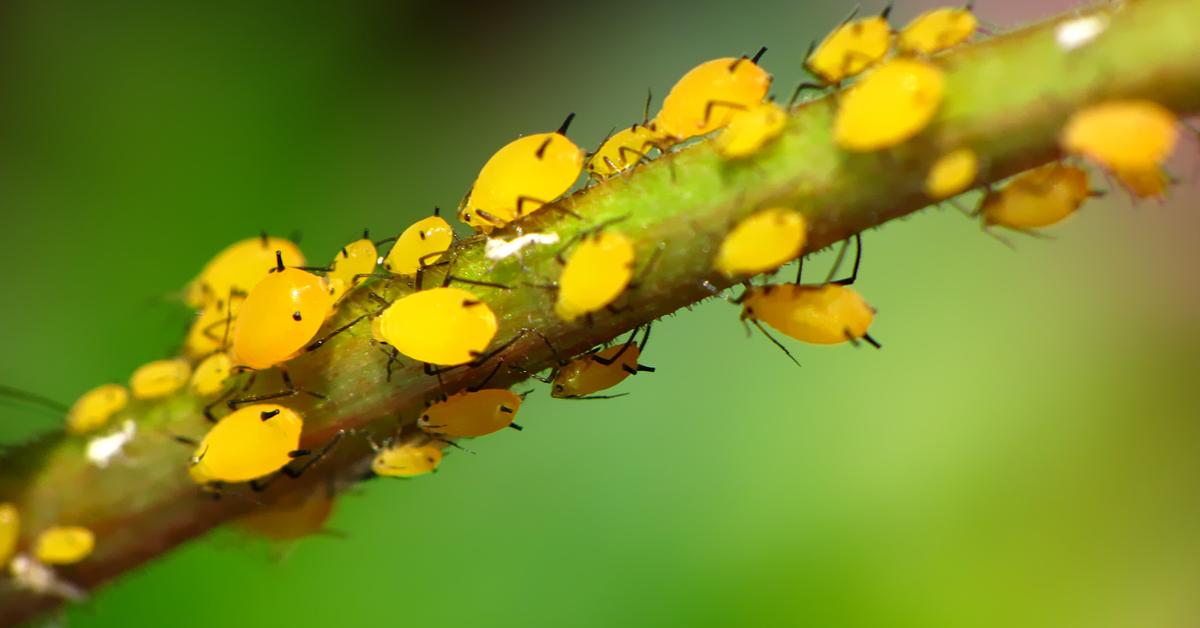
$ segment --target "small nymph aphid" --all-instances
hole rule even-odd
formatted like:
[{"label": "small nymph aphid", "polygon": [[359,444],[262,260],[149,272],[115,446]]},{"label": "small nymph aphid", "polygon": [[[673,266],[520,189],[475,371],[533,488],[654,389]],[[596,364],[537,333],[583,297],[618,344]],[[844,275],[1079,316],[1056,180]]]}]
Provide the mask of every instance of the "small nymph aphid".
[{"label": "small nymph aphid", "polygon": [[648,92],[642,121],[620,130],[606,138],[596,150],[588,156],[585,166],[589,177],[598,180],[602,180],[630,170],[640,163],[649,159],[650,152],[664,144],[661,134],[650,126],[649,113],[651,98]]},{"label": "small nymph aphid", "polygon": [[233,524],[242,531],[275,543],[290,543],[325,531],[327,522],[332,515],[336,501],[334,492],[327,487],[319,487],[314,489],[293,491],[278,498],[268,506],[259,508],[235,520]]},{"label": "small nymph aphid", "polygon": [[363,276],[372,274],[378,262],[378,252],[375,244],[369,237],[368,233],[364,231],[363,238],[350,242],[339,251],[331,262],[325,276],[325,283],[333,300],[338,301],[346,294],[357,285]]},{"label": "small nymph aphid", "polygon": [[112,416],[126,407],[130,397],[129,391],[126,387],[116,384],[104,384],[86,392],[72,406],[67,416],[67,429],[70,433],[81,434],[96,430],[104,426]]},{"label": "small nymph aphid", "polygon": [[635,253],[632,241],[626,236],[618,232],[601,228],[584,234],[579,242],[564,259],[560,257],[563,269],[559,279],[555,312],[564,321],[570,322],[611,305],[629,285],[633,276]]},{"label": "small nymph aphid", "polygon": [[925,192],[931,198],[940,200],[956,195],[970,188],[978,174],[979,164],[977,154],[969,148],[961,148],[949,152],[939,157],[934,163],[927,174],[925,182]]},{"label": "small nymph aphid", "polygon": [[442,449],[433,443],[416,444],[410,442],[395,444],[386,443],[377,448],[370,468],[375,475],[383,477],[410,478],[427,474],[436,471],[443,457]]},{"label": "small nymph aphid", "polygon": [[899,58],[882,64],[850,88],[841,98],[834,124],[834,137],[838,146],[847,150],[859,152],[874,151],[898,145],[925,129],[939,109],[944,95],[944,72],[935,65],[917,59]]},{"label": "small nymph aphid", "polygon": [[201,361],[196,367],[191,377],[190,386],[193,393],[202,398],[215,396],[224,390],[233,373],[233,362],[227,353],[214,353]]},{"label": "small nymph aphid", "polygon": [[287,266],[301,266],[306,263],[303,254],[293,242],[281,238],[269,237],[264,233],[261,237],[242,240],[224,249],[208,263],[197,277],[187,286],[184,299],[187,304],[196,309],[204,308],[231,294],[245,294],[274,268],[278,251]]},{"label": "small nymph aphid", "polygon": [[676,143],[714,131],[727,125],[735,112],[763,101],[772,82],[772,77],[757,64],[766,49],[762,48],[753,58],[721,58],[705,62],[695,67],[678,80],[665,98],[661,109],[650,126],[669,143]]},{"label": "small nymph aphid", "polygon": [[740,221],[723,240],[713,264],[717,271],[729,277],[756,274],[774,269],[798,256],[802,250],[806,239],[806,224],[802,215],[790,208],[777,207],[761,210]]},{"label": "small nymph aphid", "polygon": [[585,153],[566,136],[566,131],[575,114],[570,114],[557,131],[529,135],[516,139],[500,149],[484,164],[459,211],[459,219],[481,232],[488,233],[538,209],[562,196],[577,180],[583,168]]},{"label": "small nymph aphid", "polygon": [[436,207],[433,215],[422,219],[411,225],[399,235],[383,262],[383,268],[390,273],[397,275],[415,276],[418,272],[438,261],[443,253],[449,249],[454,239],[453,231],[447,221],[440,216],[440,212]]},{"label": "small nymph aphid", "polygon": [[78,526],[55,526],[47,529],[40,533],[34,541],[33,550],[33,555],[39,562],[49,565],[65,565],[77,563],[85,559],[92,553],[95,543],[95,537],[91,530]]},{"label": "small nymph aphid", "polygon": [[888,5],[879,15],[855,19],[856,9],[818,45],[811,49],[804,63],[805,69],[826,85],[837,85],[846,79],[857,75],[879,62],[888,52],[891,42],[891,28],[887,20],[892,5]]},{"label": "small nymph aphid", "polygon": [[971,3],[961,7],[943,7],[930,10],[911,20],[896,36],[896,47],[900,53],[909,54],[931,55],[955,46],[968,40],[978,29],[978,20],[972,11]]},{"label": "small nymph aphid", "polygon": [[554,373],[551,382],[551,397],[567,399],[592,399],[616,397],[621,395],[597,395],[597,393],[613,388],[630,376],[642,372],[654,372],[655,368],[638,363],[649,336],[651,326],[647,325],[641,343],[635,344],[638,329],[633,331],[625,343],[591,352],[573,360],[566,362]]},{"label": "small nymph aphid", "polygon": [[135,399],[159,399],[173,394],[188,384],[191,376],[191,366],[186,360],[178,359],[167,359],[150,362],[136,369],[130,379],[130,390]]},{"label": "small nymph aphid", "polygon": [[751,156],[759,152],[763,147],[781,134],[787,123],[787,112],[774,102],[763,102],[749,106],[744,110],[736,112],[729,123],[717,138],[715,143],[718,153],[728,159],[737,159]]}]

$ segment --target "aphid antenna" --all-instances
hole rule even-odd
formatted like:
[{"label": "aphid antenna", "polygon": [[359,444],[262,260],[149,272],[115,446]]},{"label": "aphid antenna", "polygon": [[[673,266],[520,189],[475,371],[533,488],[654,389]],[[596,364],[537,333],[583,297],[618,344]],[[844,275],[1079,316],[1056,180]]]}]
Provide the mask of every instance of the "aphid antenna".
[{"label": "aphid antenna", "polygon": [[777,347],[798,367],[802,366],[801,365],[786,347],[779,340],[769,333],[759,321],[755,319],[749,319],[752,324]]},{"label": "aphid antenna", "polygon": [[853,20],[857,15],[861,7],[856,3],[850,12],[842,21],[839,25],[839,27],[844,26]]},{"label": "aphid antenna", "polygon": [[649,113],[652,101],[652,90],[648,87],[644,110],[642,124],[644,126],[649,124]]},{"label": "aphid antenna", "polygon": [[553,383],[553,377],[544,377],[539,375],[515,364],[508,367],[512,371],[517,372],[528,378],[534,379],[542,383],[549,384]]},{"label": "aphid antenna", "polygon": [[588,229],[578,232],[568,240],[564,244],[555,254],[555,258],[561,265],[566,263],[563,255],[568,249],[578,242],[597,233],[610,226],[621,222],[628,219],[632,214],[629,213],[613,218],[601,222]]},{"label": "aphid antenna", "polygon": [[562,399],[571,400],[599,400],[614,399],[627,396],[631,393],[625,392],[626,393],[621,393],[609,395],[597,395],[575,396],[562,397]]},{"label": "aphid antenna", "polygon": [[69,407],[62,403],[39,394],[4,385],[0,385],[0,397],[5,397],[16,400],[34,404],[65,415],[69,412]]},{"label": "aphid antenna", "polygon": [[470,449],[466,448],[451,440],[435,436],[431,438],[431,440],[440,442],[454,448],[472,455],[477,455],[477,452]]},{"label": "aphid antenna", "polygon": [[[847,286],[854,284],[857,279],[859,269],[862,257],[862,246],[861,233],[856,233],[854,237],[856,245],[856,252],[851,275],[847,278],[831,282],[838,285]],[[848,239],[846,245],[839,254],[839,258],[836,265],[840,265],[842,255],[849,244]]]}]

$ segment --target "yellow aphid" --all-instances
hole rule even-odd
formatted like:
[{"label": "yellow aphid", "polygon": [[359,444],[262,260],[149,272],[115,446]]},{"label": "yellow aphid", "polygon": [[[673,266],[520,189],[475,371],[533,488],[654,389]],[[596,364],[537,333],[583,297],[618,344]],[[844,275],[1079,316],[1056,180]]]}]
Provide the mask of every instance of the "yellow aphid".
[{"label": "yellow aphid", "polygon": [[806,241],[806,224],[802,215],[789,208],[769,208],[755,213],[739,222],[723,241],[714,262],[715,269],[728,277],[761,273],[774,269],[799,255]]},{"label": "yellow aphid", "polygon": [[1089,186],[1087,173],[1078,167],[1057,163],[1052,163],[1024,173],[1014,178],[998,191],[990,193],[983,199],[980,210],[986,226],[996,225],[1021,230],[1043,227],[1057,223],[1071,215],[1092,195]]},{"label": "yellow aphid", "polygon": [[944,95],[944,77],[941,69],[929,63],[915,59],[902,58],[892,60],[880,66],[860,80],[843,95],[836,115],[834,132],[836,144],[844,149],[861,152],[878,150],[891,147],[908,140],[926,127],[939,109]]},{"label": "yellow aphid", "polygon": [[367,275],[372,274],[378,261],[378,253],[375,245],[364,233],[364,238],[352,242],[343,247],[334,257],[325,276],[325,282],[334,301],[340,300],[343,296],[357,285],[361,275]]},{"label": "yellow aphid", "polygon": [[855,290],[843,285],[832,283],[814,286],[787,284],[750,287],[743,299],[742,319],[763,322],[783,333],[802,342],[817,344],[834,344],[863,338],[874,344],[867,334],[876,312]]},{"label": "yellow aphid", "polygon": [[622,234],[611,231],[598,231],[584,237],[566,259],[560,279],[555,311],[560,318],[569,322],[608,306],[625,290],[632,278],[635,256],[632,241]]},{"label": "yellow aphid", "polygon": [[404,444],[384,446],[376,451],[371,467],[373,473],[378,476],[389,477],[409,478],[423,475],[436,471],[443,457],[441,449],[431,444],[418,445],[408,443]]},{"label": "yellow aphid", "polygon": [[726,158],[732,159],[748,157],[756,153],[766,144],[780,135],[786,126],[787,114],[783,108],[773,102],[764,102],[751,106],[744,111],[736,112],[729,123],[716,140],[716,147],[719,154]]},{"label": "yellow aphid", "polygon": [[302,417],[294,410],[274,404],[257,404],[243,407],[220,419],[208,432],[196,447],[189,470],[192,479],[200,484],[219,482],[237,483],[255,480],[280,470],[290,462],[298,450],[303,423]]},{"label": "yellow aphid", "polygon": [[804,64],[807,70],[826,84],[837,84],[846,79],[857,75],[880,61],[888,52],[891,40],[891,28],[887,21],[890,5],[880,15],[857,19],[850,18],[831,32],[824,40],[809,53]]},{"label": "yellow aphid", "polygon": [[756,63],[764,52],[765,48],[752,58],[720,58],[702,63],[685,74],[672,88],[664,100],[662,108],[651,125],[656,131],[674,143],[709,133],[727,125],[735,112],[763,101],[771,84],[772,77]]},{"label": "yellow aphid", "polygon": [[578,399],[583,398],[601,398],[594,394],[614,387],[630,376],[642,372],[654,372],[655,368],[639,364],[638,360],[649,336],[648,326],[640,346],[634,342],[638,330],[633,332],[626,343],[590,353],[569,362],[557,370],[552,381],[551,395],[556,398]]},{"label": "yellow aphid", "polygon": [[276,251],[280,251],[285,263],[290,266],[301,266],[306,263],[303,255],[295,244],[285,239],[264,236],[243,240],[227,247],[209,262],[202,271],[185,289],[185,302],[197,310],[235,293],[245,294],[275,267]]},{"label": "yellow aphid", "polygon": [[564,134],[575,114],[570,114],[558,131],[525,136],[511,142],[496,152],[483,166],[459,212],[459,219],[483,233],[488,233],[555,200],[569,190],[576,181],[583,168],[585,153]]},{"label": "yellow aphid", "polygon": [[1121,100],[1104,102],[1081,109],[1073,114],[1062,131],[1060,142],[1063,149],[1070,153],[1082,155],[1113,171],[1144,171],[1161,165],[1172,152],[1178,139],[1179,125],[1176,115],[1158,103],[1147,100]]},{"label": "yellow aphid", "polygon": [[495,336],[498,328],[497,318],[489,306],[467,290],[451,287],[438,287],[408,295],[394,302],[379,317],[379,335],[401,353],[417,361],[444,366],[455,366],[468,363],[481,355]]},{"label": "yellow aphid", "polygon": [[6,565],[14,552],[19,539],[20,527],[20,519],[18,511],[15,505],[10,503],[0,503],[0,566]]},{"label": "yellow aphid", "polygon": [[322,278],[303,270],[283,267],[283,263],[279,260],[278,268],[255,285],[241,306],[233,331],[231,353],[236,364],[254,369],[265,369],[285,362],[304,350],[333,311],[334,301]]},{"label": "yellow aphid", "polygon": [[203,360],[197,365],[192,375],[190,384],[192,392],[199,397],[211,397],[223,391],[232,373],[233,363],[230,357],[225,353],[214,353]]},{"label": "yellow aphid", "polygon": [[977,154],[969,148],[960,148],[945,154],[938,158],[931,167],[926,177],[925,184],[926,195],[934,199],[944,199],[958,194],[969,188],[977,177],[979,164]]},{"label": "yellow aphid", "polygon": [[189,382],[191,375],[191,366],[186,360],[178,359],[168,359],[150,362],[136,369],[130,379],[130,389],[135,399],[157,399],[171,395],[183,388]]},{"label": "yellow aphid", "polygon": [[647,160],[650,152],[664,143],[660,134],[643,123],[635,123],[629,127],[621,130],[606,139],[596,151],[588,159],[585,166],[590,176],[601,179],[609,178],[633,167],[642,161]]},{"label": "yellow aphid", "polygon": [[282,496],[268,506],[256,509],[234,521],[234,525],[243,531],[275,542],[288,543],[323,532],[328,521],[334,510],[335,498],[331,491],[321,489],[293,491]]},{"label": "yellow aphid", "polygon": [[1160,199],[1165,198],[1167,189],[1171,183],[1171,179],[1161,167],[1155,167],[1144,170],[1125,170],[1113,172],[1117,179],[1126,190],[1136,198],[1145,199]]},{"label": "yellow aphid", "polygon": [[226,348],[231,337],[233,324],[245,295],[235,295],[230,298],[223,297],[206,306],[197,313],[184,341],[183,352],[186,357],[194,360]]},{"label": "yellow aphid", "polygon": [[512,424],[523,400],[519,395],[503,389],[483,389],[458,393],[431,404],[417,421],[417,426],[429,434],[451,438],[484,436],[511,426],[517,429],[522,429]]},{"label": "yellow aphid", "polygon": [[33,546],[33,555],[39,562],[49,565],[65,565],[77,563],[88,557],[94,548],[95,541],[94,534],[87,528],[76,526],[61,526],[48,528],[37,536]]},{"label": "yellow aphid", "polygon": [[901,53],[931,55],[964,42],[974,34],[978,26],[978,21],[969,6],[964,7],[944,7],[931,10],[916,17],[901,30],[896,39],[896,46]]},{"label": "yellow aphid", "polygon": [[453,241],[453,231],[449,224],[435,211],[435,215],[420,220],[407,228],[397,239],[384,261],[383,266],[388,272],[399,275],[414,275],[423,268],[438,261],[443,253],[448,250]]},{"label": "yellow aphid", "polygon": [[76,434],[82,434],[96,430],[104,426],[113,415],[125,408],[129,400],[129,390],[123,386],[116,384],[106,384],[97,387],[83,394],[72,406],[67,416],[67,431]]}]

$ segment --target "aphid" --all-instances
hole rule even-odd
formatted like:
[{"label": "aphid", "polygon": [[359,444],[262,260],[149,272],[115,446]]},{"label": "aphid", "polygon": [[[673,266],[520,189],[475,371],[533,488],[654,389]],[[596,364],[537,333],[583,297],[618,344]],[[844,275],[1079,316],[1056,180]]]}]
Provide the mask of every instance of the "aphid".
[{"label": "aphid", "polygon": [[67,431],[76,434],[83,434],[103,427],[113,415],[125,408],[129,400],[129,390],[123,386],[116,384],[106,384],[97,387],[83,394],[72,406],[67,416]]},{"label": "aphid", "polygon": [[871,72],[845,92],[841,99],[835,120],[834,135],[837,145],[848,150],[862,152],[878,150],[894,146],[909,139],[925,128],[939,109],[944,95],[944,77],[941,68],[923,61],[909,58],[898,58],[885,63]]},{"label": "aphid", "polygon": [[1160,199],[1165,198],[1167,189],[1172,182],[1171,178],[1160,166],[1144,170],[1122,170],[1113,172],[1117,179],[1126,190],[1136,198],[1145,199]]},{"label": "aphid", "polygon": [[233,361],[226,353],[214,353],[203,360],[197,365],[192,375],[190,386],[193,393],[199,397],[205,398],[213,396],[223,391],[233,372]]},{"label": "aphid", "polygon": [[975,152],[968,148],[960,148],[947,153],[939,157],[930,168],[925,181],[925,192],[931,199],[942,199],[954,196],[968,189],[975,180],[978,173],[978,158]]},{"label": "aphid", "polygon": [[393,274],[411,276],[437,261],[450,247],[454,238],[453,230],[446,220],[440,217],[440,210],[436,207],[433,215],[420,220],[410,226],[399,236],[383,262],[384,269]]},{"label": "aphid", "polygon": [[376,448],[375,455],[372,461],[371,470],[375,475],[387,477],[411,478],[435,472],[444,456],[440,448],[431,443],[427,443],[419,445],[413,443],[389,444],[385,443],[382,447]]},{"label": "aphid", "polygon": [[712,132],[729,124],[735,112],[763,101],[772,82],[772,76],[757,64],[766,48],[762,48],[753,58],[720,58],[702,63],[685,74],[672,88],[664,100],[660,111],[650,125],[672,144]]},{"label": "aphid", "polygon": [[321,277],[304,270],[285,267],[282,257],[276,256],[276,272],[270,273],[254,286],[243,303],[233,329],[232,356],[237,364],[257,370],[265,369],[287,361],[306,348],[333,311],[334,300]]},{"label": "aphid", "polygon": [[516,139],[498,150],[484,165],[459,210],[459,219],[483,233],[488,233],[555,200],[569,190],[576,181],[583,168],[585,153],[565,135],[574,116],[572,112],[556,132],[533,134]]},{"label": "aphid", "polygon": [[1079,167],[1058,163],[1052,163],[1018,175],[997,191],[990,191],[982,200],[978,211],[983,217],[985,227],[996,225],[1022,231],[1048,226],[1059,222],[1071,215],[1090,197],[1094,195],[1089,186],[1087,173]]},{"label": "aphid", "polygon": [[804,63],[805,69],[826,85],[837,85],[846,79],[857,75],[880,61],[888,52],[891,40],[891,28],[887,20],[891,7],[890,3],[879,15],[856,19],[857,8],[815,48],[811,48]]},{"label": "aphid", "polygon": [[856,280],[861,258],[861,237],[855,236],[858,243],[853,272],[849,278],[816,285],[801,285],[798,276],[796,284],[779,284],[749,287],[737,300],[743,307],[741,319],[753,323],[791,358],[791,353],[761,327],[760,321],[799,341],[815,344],[857,343],[860,338],[877,348],[881,345],[869,335],[868,330],[874,318],[875,311],[851,286]]},{"label": "aphid", "polygon": [[15,505],[11,503],[0,503],[0,566],[7,564],[14,552],[19,539],[20,525],[19,513]]},{"label": "aphid", "polygon": [[978,27],[978,21],[972,10],[971,2],[962,7],[944,7],[930,10],[911,20],[896,36],[896,46],[899,52],[907,54],[931,55],[963,43],[973,35]]},{"label": "aphid", "polygon": [[[252,482],[252,487],[258,489],[265,485],[254,482],[279,471],[290,477],[296,477],[323,456],[341,436],[341,432],[319,453],[298,449],[304,421],[300,414],[286,407],[272,404],[256,404],[243,407],[220,419],[196,446],[189,469],[190,477],[199,484]],[[309,457],[299,468],[290,467],[289,462],[304,455]],[[179,438],[183,442],[191,444],[187,439]]]},{"label": "aphid", "polygon": [[638,330],[634,330],[627,341],[621,345],[610,347],[592,352],[564,364],[557,371],[551,381],[551,395],[556,398],[579,399],[592,399],[616,397],[621,395],[612,395],[604,396],[595,394],[614,387],[630,376],[642,372],[654,372],[655,368],[640,364],[638,360],[649,338],[650,329],[647,325],[641,344],[634,344]]},{"label": "aphid", "polygon": [[718,153],[729,160],[747,157],[756,153],[764,146],[782,133],[787,123],[787,113],[783,108],[773,102],[763,102],[749,106],[745,111],[737,111],[729,123],[717,138],[715,143]]},{"label": "aphid", "polygon": [[269,237],[264,233],[261,237],[242,240],[226,248],[211,260],[185,290],[185,302],[195,309],[200,309],[226,297],[230,293],[245,294],[275,267],[277,250],[288,266],[303,266],[306,262],[304,256],[294,242],[281,238]]},{"label": "aphid", "polygon": [[378,318],[378,337],[401,353],[417,361],[440,366],[456,366],[468,363],[480,357],[498,332],[498,321],[490,307],[471,292],[460,288],[443,286],[412,293],[393,302]]},{"label": "aphid", "polygon": [[651,151],[663,145],[664,139],[659,132],[652,128],[648,118],[651,98],[648,92],[642,123],[633,123],[630,127],[618,131],[604,140],[594,153],[589,155],[585,165],[589,177],[600,181],[631,169],[643,161],[647,161]]},{"label": "aphid", "polygon": [[441,399],[429,406],[417,421],[417,426],[429,434],[449,438],[485,436],[509,427],[520,430],[513,422],[522,402],[522,397],[508,390],[500,389],[469,389]]},{"label": "aphid", "polygon": [[64,565],[77,563],[85,559],[91,554],[95,544],[94,534],[87,528],[76,526],[59,526],[49,528],[40,533],[33,544],[33,555],[39,562],[49,565]]},{"label": "aphid", "polygon": [[579,243],[564,260],[560,255],[559,260],[564,266],[559,280],[555,312],[564,321],[570,322],[608,306],[628,287],[633,275],[635,255],[632,241],[621,233],[597,229],[584,234]]},{"label": "aphid", "polygon": [[328,521],[332,515],[336,500],[332,490],[317,488],[318,489],[293,491],[278,498],[268,506],[254,510],[234,521],[234,525],[243,531],[279,543],[289,543],[310,536],[324,532]]},{"label": "aphid", "polygon": [[186,335],[182,351],[185,356],[193,360],[200,359],[214,352],[227,349],[231,329],[245,295],[232,293],[226,298],[220,299],[206,306],[197,313]]},{"label": "aphid", "polygon": [[178,359],[167,359],[150,362],[136,369],[130,379],[130,390],[135,399],[156,399],[168,396],[180,390],[189,382],[191,375],[191,366],[186,360]]},{"label": "aphid", "polygon": [[1060,144],[1066,152],[1082,155],[1113,171],[1144,171],[1160,166],[1172,152],[1178,139],[1179,129],[1178,118],[1170,110],[1155,102],[1147,100],[1119,100],[1099,103],[1074,112],[1060,135]]},{"label": "aphid", "polygon": [[715,270],[729,277],[761,273],[774,269],[799,255],[806,241],[806,224],[802,215],[790,208],[777,207],[765,209],[757,212],[739,222],[723,241],[714,262]]},{"label": "aphid", "polygon": [[375,243],[369,239],[369,234],[364,231],[363,238],[352,242],[343,247],[334,257],[325,276],[325,282],[328,287],[329,293],[335,302],[339,300],[355,286],[362,276],[372,274],[378,262],[378,254]]}]

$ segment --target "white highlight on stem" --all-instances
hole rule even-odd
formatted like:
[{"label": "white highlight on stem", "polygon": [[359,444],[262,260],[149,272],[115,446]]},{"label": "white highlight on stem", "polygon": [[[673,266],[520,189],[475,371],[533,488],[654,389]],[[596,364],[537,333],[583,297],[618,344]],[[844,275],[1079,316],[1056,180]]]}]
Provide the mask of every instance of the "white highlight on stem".
[{"label": "white highlight on stem", "polygon": [[555,233],[529,233],[510,240],[506,240],[498,238],[489,238],[485,243],[485,258],[492,260],[500,260],[511,256],[519,252],[524,248],[531,245],[545,245],[554,244],[559,241],[559,235]]},{"label": "white highlight on stem", "polygon": [[1063,22],[1056,27],[1055,36],[1058,46],[1064,50],[1073,50],[1089,43],[1106,30],[1109,23],[1108,17],[1104,15],[1090,15]]},{"label": "white highlight on stem", "polygon": [[88,442],[86,449],[86,457],[99,468],[106,468],[116,456],[120,454],[127,443],[132,440],[136,432],[136,425],[134,421],[127,419],[122,425],[119,431],[103,436],[95,437]]}]

